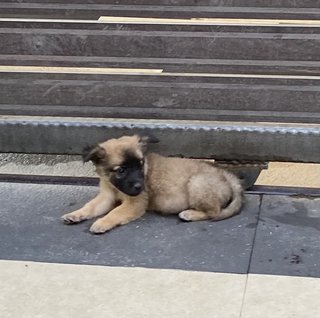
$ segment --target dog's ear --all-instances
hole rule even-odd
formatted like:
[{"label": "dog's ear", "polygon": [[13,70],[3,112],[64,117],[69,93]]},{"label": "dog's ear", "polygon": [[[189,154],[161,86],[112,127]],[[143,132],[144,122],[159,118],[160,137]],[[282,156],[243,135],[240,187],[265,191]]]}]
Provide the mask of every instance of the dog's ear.
[{"label": "dog's ear", "polygon": [[139,142],[144,146],[148,145],[146,144],[154,143],[158,143],[159,141],[159,139],[152,135],[142,135],[144,136],[139,135]]},{"label": "dog's ear", "polygon": [[83,162],[86,162],[91,161],[95,164],[98,164],[102,159],[106,157],[106,153],[105,149],[104,149],[98,145],[96,146],[88,146],[83,149],[83,153],[82,156]]},{"label": "dog's ear", "polygon": [[148,144],[153,143],[157,143],[160,141],[157,138],[151,135],[142,135],[144,136],[139,135],[139,142],[141,145],[142,152],[144,153],[148,150],[147,149]]}]

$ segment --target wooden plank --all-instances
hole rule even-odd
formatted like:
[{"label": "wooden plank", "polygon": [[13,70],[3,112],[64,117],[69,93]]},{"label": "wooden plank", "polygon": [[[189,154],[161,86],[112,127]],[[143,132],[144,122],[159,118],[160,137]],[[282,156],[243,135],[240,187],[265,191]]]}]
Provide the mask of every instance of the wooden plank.
[{"label": "wooden plank", "polygon": [[266,79],[284,79],[307,80],[320,81],[320,76],[302,75],[295,75],[281,74],[277,75],[273,74],[252,74],[244,73],[246,74],[224,73],[200,73],[192,72],[194,73],[182,72],[165,72],[161,69],[152,69],[120,68],[107,68],[97,67],[93,68],[83,67],[66,67],[36,66],[24,66],[4,65],[0,65],[0,72],[5,73],[33,73],[56,74],[95,74],[97,75],[101,74],[108,75],[112,74],[119,75],[154,75],[176,77],[201,77],[206,78],[210,77],[219,78],[243,78]]},{"label": "wooden plank", "polygon": [[320,47],[320,30],[316,28],[310,29],[309,33],[297,33],[300,29],[295,30],[291,33],[275,32],[256,33],[254,29],[250,32],[228,32],[226,28],[222,31],[212,31],[209,26],[201,31],[187,31],[187,26],[181,31],[170,31],[166,25],[164,31],[161,30],[162,26],[149,26],[145,31],[135,30],[136,26],[132,26],[132,29],[89,30],[67,29],[42,29],[8,28],[0,29],[0,54],[7,54],[85,56],[137,57],[144,58],[181,58],[214,59],[273,60],[289,60],[316,61],[320,58],[316,47]]},{"label": "wooden plank", "polygon": [[[161,74],[163,70],[159,69],[143,69],[121,68],[104,68],[98,67],[94,68],[82,67],[60,67],[38,66],[16,66],[8,65],[6,66],[0,65],[0,72],[7,73],[35,73],[56,74],[54,73],[61,74],[115,74],[138,75],[142,75]],[[317,80],[317,77],[313,78]]]},{"label": "wooden plank", "polygon": [[[320,7],[320,0],[294,0],[296,1],[288,0],[268,0],[267,2],[263,2],[260,0],[205,0],[197,1],[196,5],[194,0],[179,0],[177,4],[177,0],[153,0],[151,5],[160,6],[158,5],[169,6],[193,6],[232,7],[250,7],[283,8],[315,8]],[[119,0],[56,0],[46,3],[42,0],[2,0],[1,3],[16,4],[39,4],[43,6],[47,4],[67,4],[73,6],[77,4],[84,4],[88,5],[93,4],[102,4],[115,5],[119,4]],[[150,5],[150,0],[121,0],[121,5]]]},{"label": "wooden plank", "polygon": [[246,26],[278,26],[305,27],[309,26],[316,27],[320,27],[320,20],[295,20],[273,19],[240,19],[232,18],[234,19],[220,18],[201,18],[179,19],[157,18],[128,17],[102,16],[98,20],[99,23],[143,24],[160,24],[173,25],[177,24],[188,25],[223,25]]},{"label": "wooden plank", "polygon": [[124,118],[148,118],[228,120],[252,120],[320,123],[319,98],[320,82],[316,80],[307,80],[272,78],[248,78],[178,77],[158,75],[139,76],[133,75],[56,74],[12,73],[2,73],[0,81],[0,92],[1,98],[0,115],[21,115],[107,117]]},{"label": "wooden plank", "polygon": [[89,1],[56,1],[53,3],[44,3],[40,1],[30,1],[2,2],[0,4],[1,17],[11,17],[66,18],[89,19],[97,19],[100,15],[136,17],[181,18],[203,17],[204,18],[259,18],[270,19],[274,18],[289,19],[319,19],[320,15],[320,5],[318,1],[293,1],[269,1],[262,4],[257,1],[203,1],[195,4],[194,1],[179,1],[178,6],[176,1],[158,1],[150,3],[150,1],[121,1],[120,5],[118,1]]},{"label": "wooden plank", "polygon": [[[134,31],[146,31],[195,32],[222,32],[265,33],[303,34],[315,34],[319,33],[319,27],[311,25],[307,27],[303,26],[297,26],[293,27],[289,24],[280,26],[276,24],[270,25],[245,25],[241,24],[237,25],[228,24],[224,25],[222,24],[218,25],[205,23],[209,19],[150,19],[139,18],[140,23],[117,23],[120,21],[121,17],[117,17],[119,21],[114,20],[115,23],[99,23],[98,20],[93,20],[45,19],[31,19],[9,18],[2,18],[0,22],[0,29],[23,29],[54,30],[105,31],[119,30]],[[161,23],[147,23],[152,20],[159,21],[182,21],[193,22],[188,24],[179,23],[175,24]],[[236,21],[252,21],[252,19],[236,19]],[[215,19],[212,21],[221,21],[223,20],[230,21],[230,19]],[[311,21],[309,20],[298,20],[301,21]],[[287,20],[280,20],[283,21],[289,21]],[[198,23],[195,21],[201,21]]]},{"label": "wooden plank", "polygon": [[103,118],[154,119],[154,118],[167,120],[171,119],[178,120],[210,120],[223,122],[228,121],[266,122],[297,123],[307,123],[309,124],[320,123],[320,116],[319,112],[303,112],[257,111],[229,110],[203,109],[192,110],[186,109],[180,109],[164,108],[160,110],[156,108],[130,107],[131,108],[121,107],[111,107],[91,106],[88,108],[76,106],[36,105],[22,105],[0,104],[0,113],[3,116],[13,115],[26,116],[57,116],[86,117],[94,118],[99,117]]},{"label": "wooden plank", "polygon": [[115,16],[101,16],[96,20],[87,20],[65,19],[52,19],[30,18],[0,18],[0,22],[17,22],[40,23],[80,23],[85,24],[89,23],[120,24],[148,24],[181,25],[215,25],[248,26],[258,26],[297,27],[320,27],[320,20],[295,20],[273,19],[244,19],[210,18],[195,18],[185,19],[163,18],[126,17]]},{"label": "wooden plank", "polygon": [[[158,5],[169,6],[198,6],[227,7],[254,7],[261,8],[259,7],[274,8],[316,8],[320,6],[320,0],[294,0],[296,1],[288,0],[268,0],[267,2],[263,2],[260,0],[205,0],[197,1],[196,5],[194,0],[179,0],[177,4],[177,0],[153,0],[151,5],[160,6]],[[84,4],[88,5],[93,4],[97,5],[102,4],[115,5],[119,4],[119,0],[56,0],[46,3],[42,0],[2,0],[1,3],[12,4],[39,4],[44,6],[47,4],[67,4],[69,5]],[[121,5],[150,5],[150,0],[121,0]]]},{"label": "wooden plank", "polygon": [[116,57],[92,56],[67,56],[45,55],[0,55],[0,65],[29,66],[71,67],[106,68],[118,68],[151,69],[161,69],[165,72],[187,72],[200,73],[243,74],[247,73],[251,74],[292,75],[299,75],[304,76],[309,75],[320,76],[320,61],[304,61],[294,60],[290,61],[284,60],[255,60],[223,59],[163,58]]},{"label": "wooden plank", "polygon": [[97,23],[98,21],[98,19],[94,20],[90,20],[72,19],[65,19],[45,18],[21,18],[17,17],[13,18],[1,18],[0,16],[0,22],[2,23],[4,22],[31,23],[75,23],[88,24]]}]

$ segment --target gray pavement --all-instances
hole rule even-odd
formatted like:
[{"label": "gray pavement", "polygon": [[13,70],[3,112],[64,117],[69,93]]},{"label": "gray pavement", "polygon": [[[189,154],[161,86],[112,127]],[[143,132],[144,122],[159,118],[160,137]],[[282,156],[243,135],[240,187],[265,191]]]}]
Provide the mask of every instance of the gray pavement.
[{"label": "gray pavement", "polygon": [[185,223],[180,221],[174,216],[166,217],[150,213],[139,220],[113,230],[103,235],[97,236],[90,234],[88,230],[92,220],[77,225],[67,226],[59,220],[60,216],[79,207],[95,195],[98,188],[86,186],[0,183],[1,217],[0,230],[1,236],[0,259],[82,264],[179,269],[214,272],[276,274],[320,277],[320,247],[317,243],[318,233],[320,226],[320,199],[294,198],[296,197],[247,195],[245,208],[241,214],[226,221]]},{"label": "gray pavement", "polygon": [[250,272],[257,273],[302,276],[320,277],[320,247],[319,243],[320,221],[320,198],[298,198],[286,196],[264,196],[263,198],[253,253],[250,269]]}]

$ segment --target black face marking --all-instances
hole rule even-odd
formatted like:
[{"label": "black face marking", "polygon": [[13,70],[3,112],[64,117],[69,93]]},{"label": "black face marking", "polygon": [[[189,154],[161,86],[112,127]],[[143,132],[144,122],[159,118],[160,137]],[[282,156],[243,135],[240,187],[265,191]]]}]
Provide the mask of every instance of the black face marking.
[{"label": "black face marking", "polygon": [[141,158],[137,158],[134,154],[126,153],[124,157],[125,158],[121,165],[116,167],[112,169],[110,181],[114,186],[122,192],[128,195],[132,196],[136,196],[140,194],[144,189],[144,162]]}]

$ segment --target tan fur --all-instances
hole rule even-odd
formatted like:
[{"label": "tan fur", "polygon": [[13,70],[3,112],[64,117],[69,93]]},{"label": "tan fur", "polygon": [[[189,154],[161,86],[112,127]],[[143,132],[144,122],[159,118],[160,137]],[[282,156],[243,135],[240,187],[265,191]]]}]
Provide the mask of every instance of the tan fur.
[{"label": "tan fur", "polygon": [[155,154],[146,155],[144,168],[145,180],[145,190],[136,196],[130,196],[123,193],[110,183],[110,177],[106,171],[106,167],[113,167],[122,165],[125,152],[130,152],[140,159],[144,157],[145,145],[139,136],[125,136],[118,139],[111,139],[99,145],[103,150],[101,163],[96,166],[97,172],[100,177],[100,193],[94,199],[78,210],[65,215],[61,218],[67,223],[75,223],[102,215],[107,214],[94,222],[89,231],[95,233],[102,233],[111,229],[116,226],[128,223],[140,217],[148,210],[159,212],[165,214],[179,214],[180,218],[186,221],[210,220],[219,220],[227,218],[239,212],[243,203],[243,193],[241,185],[237,177],[230,173],[198,160],[165,157]]}]

